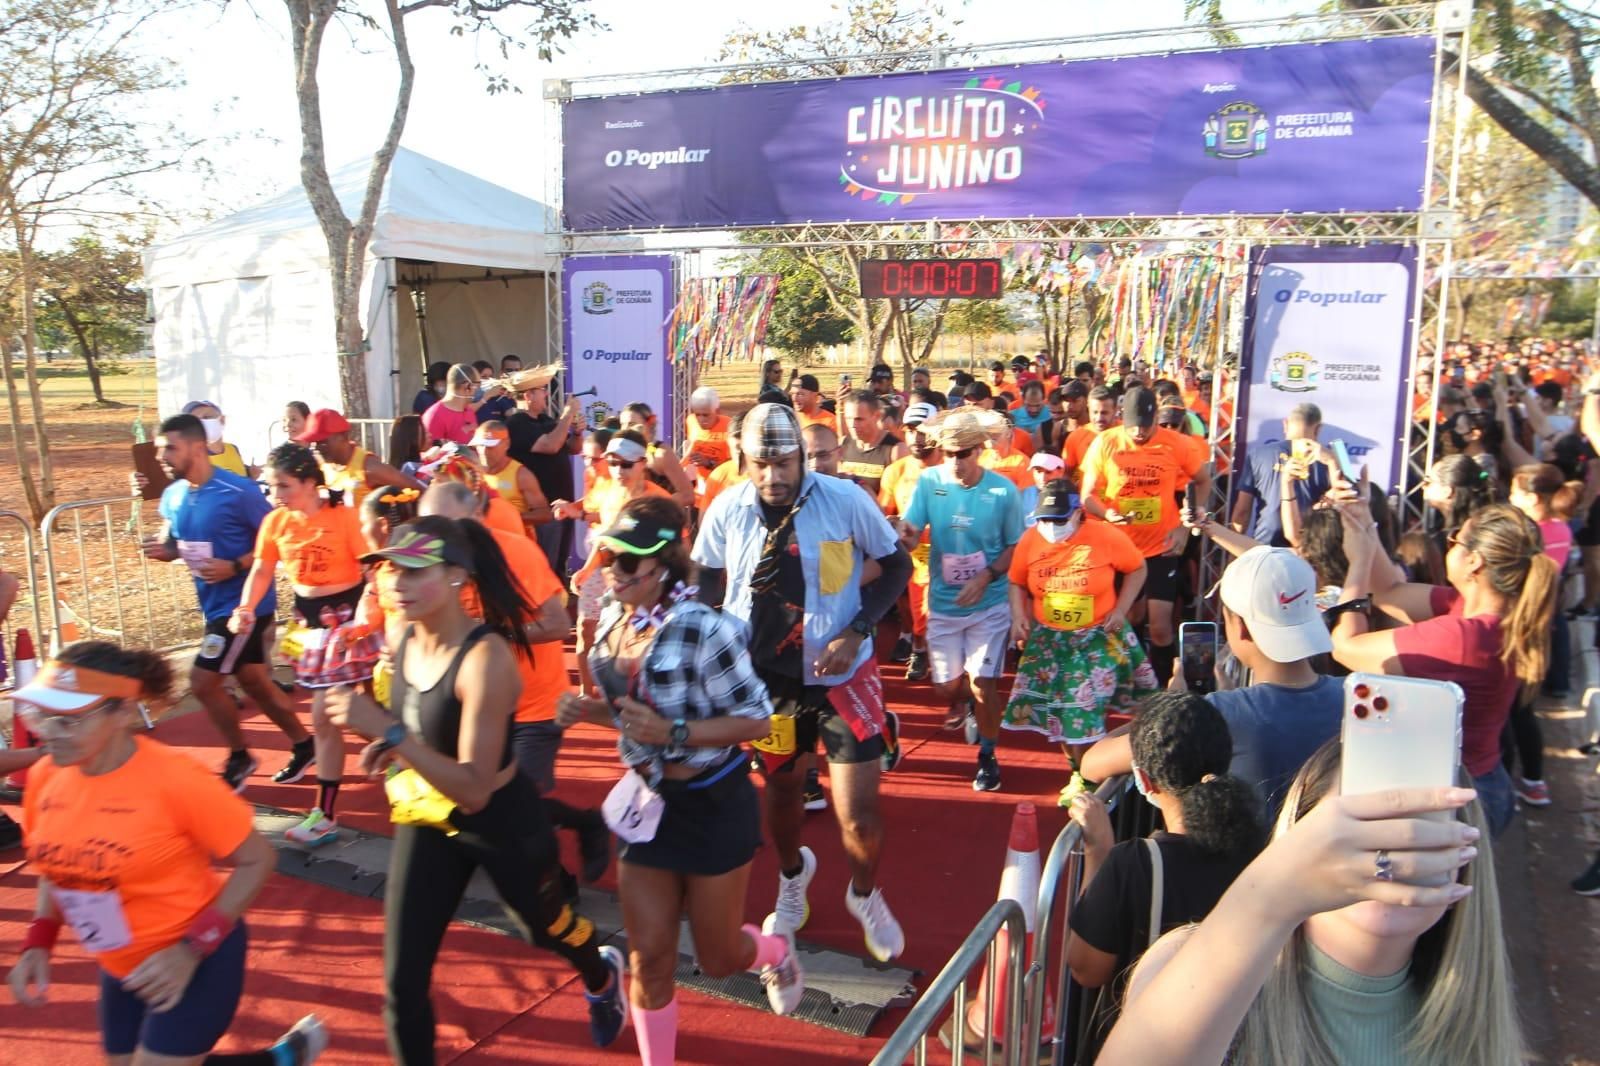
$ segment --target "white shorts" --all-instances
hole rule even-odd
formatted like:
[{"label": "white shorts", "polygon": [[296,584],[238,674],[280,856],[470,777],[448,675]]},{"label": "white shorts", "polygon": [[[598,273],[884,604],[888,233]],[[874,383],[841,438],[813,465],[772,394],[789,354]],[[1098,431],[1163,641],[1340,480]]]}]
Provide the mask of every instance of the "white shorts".
[{"label": "white shorts", "polygon": [[584,619],[598,619],[601,613],[601,599],[608,589],[604,567],[597,567],[579,587],[578,617]]},{"label": "white shorts", "polygon": [[966,615],[952,616],[928,611],[926,639],[930,663],[930,677],[933,684],[945,684],[959,679],[964,675],[973,678],[997,678],[1003,670],[1011,625],[1009,604],[1003,601],[991,607]]}]

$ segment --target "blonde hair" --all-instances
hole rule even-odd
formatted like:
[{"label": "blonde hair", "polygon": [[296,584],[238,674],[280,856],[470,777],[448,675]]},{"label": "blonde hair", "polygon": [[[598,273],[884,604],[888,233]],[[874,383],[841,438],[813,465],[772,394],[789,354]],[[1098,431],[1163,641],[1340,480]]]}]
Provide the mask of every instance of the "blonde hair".
[{"label": "blonde hair", "polygon": [[1533,520],[1509,504],[1495,504],[1473,513],[1456,537],[1463,547],[1482,556],[1490,586],[1507,601],[1508,611],[1501,619],[1502,639],[1501,660],[1527,685],[1541,684],[1546,676],[1557,587],[1561,570],[1544,552],[1542,535]]},{"label": "blonde hair", "polygon": [[[1462,807],[1457,816],[1480,830],[1479,855],[1461,871],[1460,880],[1475,890],[1416,941],[1410,976],[1416,985],[1419,1008],[1405,1035],[1404,1060],[1423,1066],[1503,1066],[1523,1062],[1523,1046],[1500,918],[1500,905],[1486,822],[1478,802]],[[1339,1066],[1306,993],[1310,978],[1305,926],[1293,932],[1241,1026],[1230,1062],[1233,1066],[1271,1066],[1291,1062],[1309,1066]],[[1340,745],[1334,739],[1312,756],[1297,775],[1286,797],[1273,836],[1281,836],[1322,799],[1334,781],[1340,763]]]}]

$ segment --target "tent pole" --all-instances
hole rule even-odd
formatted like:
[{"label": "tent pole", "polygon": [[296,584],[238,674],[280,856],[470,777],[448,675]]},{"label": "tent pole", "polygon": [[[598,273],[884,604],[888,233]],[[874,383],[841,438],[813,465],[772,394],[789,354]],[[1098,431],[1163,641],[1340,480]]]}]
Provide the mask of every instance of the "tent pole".
[{"label": "tent pole", "polygon": [[425,288],[419,281],[413,280],[409,291],[413,305],[417,324],[423,379],[426,387],[428,367],[431,363],[426,326],[427,310],[427,296]]}]

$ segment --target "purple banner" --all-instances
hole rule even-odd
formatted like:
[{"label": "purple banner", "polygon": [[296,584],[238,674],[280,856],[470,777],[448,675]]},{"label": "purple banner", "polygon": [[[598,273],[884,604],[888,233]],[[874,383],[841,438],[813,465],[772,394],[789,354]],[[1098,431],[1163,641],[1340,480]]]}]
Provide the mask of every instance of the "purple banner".
[{"label": "purple banner", "polygon": [[565,226],[569,231],[769,225],[799,222],[1304,212],[1417,210],[1422,205],[1434,79],[1434,38],[1416,37],[1225,50],[1219,52],[940,71],[835,80],[757,84],[570,101],[563,108]]}]

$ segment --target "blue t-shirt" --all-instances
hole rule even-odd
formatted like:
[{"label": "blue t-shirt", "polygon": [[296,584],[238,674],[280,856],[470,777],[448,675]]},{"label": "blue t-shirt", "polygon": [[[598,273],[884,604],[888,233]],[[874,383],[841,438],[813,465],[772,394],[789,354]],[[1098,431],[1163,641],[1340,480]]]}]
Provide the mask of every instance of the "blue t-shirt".
[{"label": "blue t-shirt", "polygon": [[[1276,465],[1291,452],[1289,441],[1271,441],[1254,445],[1247,450],[1245,462],[1239,472],[1237,491],[1255,497],[1254,516],[1247,533],[1260,543],[1287,548],[1281,517],[1281,497],[1280,474]],[[1296,489],[1301,509],[1307,508],[1328,492],[1330,485],[1326,466],[1320,462],[1311,464],[1309,479],[1297,483]]]},{"label": "blue t-shirt", "polygon": [[1308,758],[1340,731],[1343,708],[1342,679],[1324,676],[1307,689],[1264,684],[1212,693],[1206,697],[1227,721],[1234,745],[1230,773],[1256,786],[1269,819],[1274,817],[1295,775]]},{"label": "blue t-shirt", "polygon": [[[976,613],[1006,601],[1008,580],[1003,576],[990,581],[978,603],[963,609],[955,602],[964,581],[947,583],[946,570],[958,575],[991,563],[1020,539],[1024,528],[1021,496],[1012,481],[986,469],[976,485],[966,488],[943,466],[924,471],[903,519],[915,530],[929,529],[931,538],[929,610],[948,617]],[[984,559],[980,565],[975,557],[980,552]]]},{"label": "blue t-shirt", "polygon": [[1031,433],[1036,430],[1038,426],[1049,420],[1051,416],[1048,405],[1043,405],[1037,415],[1030,415],[1025,406],[1017,408],[1008,412],[1015,426]]},{"label": "blue t-shirt", "polygon": [[[185,561],[197,562],[206,558],[237,559],[253,553],[260,523],[273,508],[254,481],[215,467],[210,478],[197,488],[184,479],[173,482],[162,494],[158,512],[167,523]],[[229,616],[239,605],[249,570],[214,585],[195,578],[198,599],[207,622]],[[257,617],[272,615],[276,610],[276,594],[270,590],[257,608]]]}]

